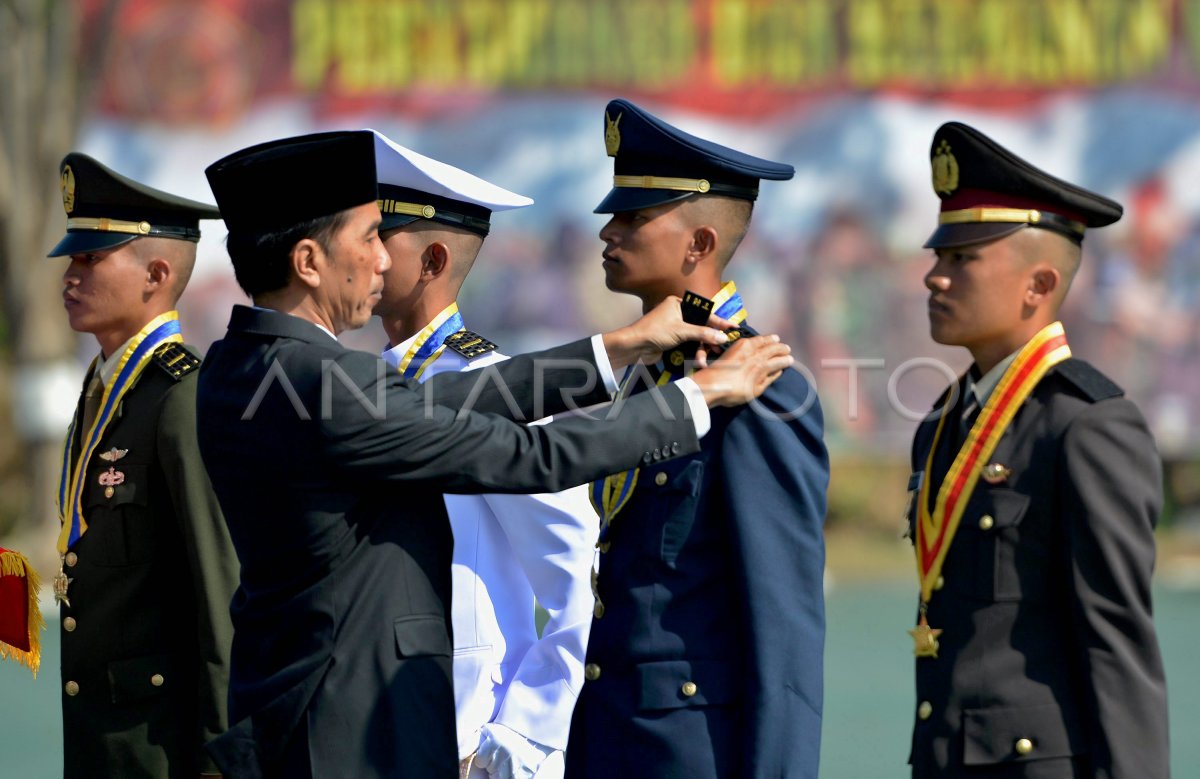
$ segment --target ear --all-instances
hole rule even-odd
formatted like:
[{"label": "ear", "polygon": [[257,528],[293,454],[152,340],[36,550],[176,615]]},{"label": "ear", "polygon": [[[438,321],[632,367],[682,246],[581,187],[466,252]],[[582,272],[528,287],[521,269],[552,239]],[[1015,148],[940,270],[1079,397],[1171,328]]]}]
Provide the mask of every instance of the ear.
[{"label": "ear", "polygon": [[1044,263],[1039,263],[1032,271],[1026,291],[1024,301],[1027,306],[1034,307],[1042,305],[1054,295],[1062,281],[1061,273],[1051,265]]},{"label": "ear", "polygon": [[173,276],[173,272],[170,263],[160,257],[155,257],[146,265],[147,280],[146,284],[147,288],[146,291],[152,293],[169,286]]},{"label": "ear", "polygon": [[316,241],[310,238],[304,238],[297,242],[292,248],[289,259],[293,274],[306,286],[314,289],[320,286],[321,282],[320,266],[324,259],[324,252]]},{"label": "ear", "polygon": [[720,237],[714,227],[706,225],[695,229],[685,255],[685,262],[694,265],[711,259],[715,256]]},{"label": "ear", "polygon": [[436,241],[427,246],[422,258],[421,280],[427,282],[439,278],[449,270],[451,262],[451,250],[444,242]]}]

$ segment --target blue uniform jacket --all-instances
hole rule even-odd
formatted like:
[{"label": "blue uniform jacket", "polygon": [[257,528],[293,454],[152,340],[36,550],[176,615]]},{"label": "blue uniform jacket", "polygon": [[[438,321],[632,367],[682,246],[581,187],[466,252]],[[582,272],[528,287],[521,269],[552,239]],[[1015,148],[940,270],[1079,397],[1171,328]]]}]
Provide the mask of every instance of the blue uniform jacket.
[{"label": "blue uniform jacket", "polygon": [[824,522],[829,471],[820,407],[815,392],[799,373],[788,370],[754,405],[713,411],[713,430],[703,439],[700,453],[673,460],[643,462],[633,496],[612,522],[609,549],[600,556],[598,589],[604,612],[593,621],[583,689],[575,711],[567,753],[567,777],[817,777],[822,706]]}]

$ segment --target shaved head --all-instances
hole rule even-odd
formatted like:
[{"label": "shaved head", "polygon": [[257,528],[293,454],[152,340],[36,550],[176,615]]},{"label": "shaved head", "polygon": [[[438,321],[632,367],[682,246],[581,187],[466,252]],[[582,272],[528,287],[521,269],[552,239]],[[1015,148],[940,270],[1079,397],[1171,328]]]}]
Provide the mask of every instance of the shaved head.
[{"label": "shaved head", "polygon": [[451,258],[450,271],[450,279],[456,286],[460,286],[468,275],[483,244],[484,237],[466,229],[427,220],[420,220],[404,227],[405,232],[415,236],[425,246],[438,242],[444,243],[450,251]]},{"label": "shaved head", "polygon": [[132,247],[142,264],[147,266],[156,259],[165,261],[171,268],[170,283],[167,290],[172,306],[180,299],[193,272],[197,253],[197,245],[190,241],[150,236],[145,236],[132,242]]},{"label": "shaved head", "polygon": [[1059,309],[1078,270],[1082,255],[1080,246],[1064,236],[1049,230],[1029,227],[1021,230],[1010,236],[1014,253],[1031,267],[1039,263],[1044,263],[1055,269],[1060,277],[1060,282],[1054,291],[1052,302],[1054,311]]},{"label": "shaved head", "polygon": [[753,207],[753,203],[747,200],[715,195],[701,195],[685,201],[680,205],[680,210],[688,225],[692,228],[711,226],[717,231],[719,238],[716,257],[719,266],[722,270],[728,263],[748,231]]}]

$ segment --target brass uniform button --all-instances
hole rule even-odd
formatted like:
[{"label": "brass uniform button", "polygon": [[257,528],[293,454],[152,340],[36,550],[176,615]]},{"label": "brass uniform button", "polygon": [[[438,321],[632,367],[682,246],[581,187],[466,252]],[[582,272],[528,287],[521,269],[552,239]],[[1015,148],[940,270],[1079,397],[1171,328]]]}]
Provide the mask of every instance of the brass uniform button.
[{"label": "brass uniform button", "polygon": [[78,557],[76,553],[72,552],[66,553],[64,561],[67,567],[75,567],[78,561]]},{"label": "brass uniform button", "polygon": [[1023,756],[1030,754],[1033,750],[1033,744],[1031,740],[1026,738],[1021,738],[1016,741],[1014,746],[1016,753]]},{"label": "brass uniform button", "polygon": [[693,697],[697,692],[697,685],[691,681],[687,681],[682,685],[681,690],[682,694],[687,697]]},{"label": "brass uniform button", "polygon": [[980,529],[986,531],[991,529],[994,525],[994,518],[990,515],[985,515],[980,518],[978,525]]},{"label": "brass uniform button", "polygon": [[605,607],[603,603],[597,600],[594,606],[594,618],[598,619],[602,618],[605,612]]},{"label": "brass uniform button", "polygon": [[77,625],[76,620],[72,617],[65,617],[62,624],[64,630],[67,632],[72,632],[76,629]]},{"label": "brass uniform button", "polygon": [[656,474],[654,481],[657,486],[664,486],[668,480],[668,475],[664,472],[660,472]]},{"label": "brass uniform button", "polygon": [[64,688],[65,691],[68,696],[76,696],[80,690],[79,684],[73,680],[65,683]]},{"label": "brass uniform button", "polygon": [[917,710],[917,714],[920,720],[927,720],[931,717],[933,709],[932,704],[928,701],[922,701]]},{"label": "brass uniform button", "polygon": [[934,585],[934,590],[942,590],[945,584],[945,580],[943,576],[939,576],[936,581]]},{"label": "brass uniform button", "polygon": [[585,679],[589,681],[595,681],[600,677],[601,671],[600,667],[596,664],[592,663],[587,663],[584,670]]},{"label": "brass uniform button", "polygon": [[157,673],[151,676],[150,681],[153,687],[161,687],[164,683],[165,679],[162,675]]}]

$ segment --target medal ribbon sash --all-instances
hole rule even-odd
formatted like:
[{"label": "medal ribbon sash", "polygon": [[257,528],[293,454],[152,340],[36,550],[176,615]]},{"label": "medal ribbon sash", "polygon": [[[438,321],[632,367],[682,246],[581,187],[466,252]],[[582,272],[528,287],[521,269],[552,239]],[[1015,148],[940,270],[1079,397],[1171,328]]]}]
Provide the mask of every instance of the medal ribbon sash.
[{"label": "medal ribbon sash", "polygon": [[[922,603],[928,602],[965,508],[981,474],[982,469],[1019,409],[1042,378],[1051,368],[1072,356],[1060,321],[1040,330],[1020,351],[988,399],[958,452],[939,489],[933,511],[929,510],[930,478],[925,479],[920,490],[915,544]],[[926,462],[926,474],[932,473],[932,463],[950,407],[947,399]]]},{"label": "medal ribbon sash", "polygon": [[730,281],[726,283],[713,299],[713,313],[722,318],[730,321],[736,325],[740,325],[746,320],[746,313],[743,302],[734,282]]},{"label": "medal ribbon sash", "polygon": [[[168,342],[183,343],[177,311],[169,311],[150,321],[132,340],[121,357],[113,380],[105,387],[96,418],[90,429],[83,431],[78,461],[71,463],[71,451],[75,430],[74,419],[69,427],[64,449],[63,466],[59,491],[59,508],[62,525],[57,545],[59,553],[63,554],[88,528],[82,512],[82,496],[88,463],[126,393],[134,384],[159,347]],[[93,362],[93,371],[99,366]]]},{"label": "medal ribbon sash", "polygon": [[453,333],[466,329],[456,301],[441,311],[426,327],[421,330],[397,366],[397,370],[407,379],[420,379],[427,367],[436,361],[444,350],[444,340]]},{"label": "medal ribbon sash", "polygon": [[[600,518],[601,524],[599,543],[605,543],[613,520],[634,493],[638,479],[639,468],[635,468],[592,482],[589,492],[590,502]],[[745,321],[746,313],[743,302],[733,281],[728,281],[713,299],[714,311],[717,315],[738,325]],[[627,397],[633,388],[632,378],[637,374],[638,364],[627,369],[618,392],[618,400]],[[683,373],[676,375],[665,368],[656,379],[656,386],[660,387],[682,377]]]}]

